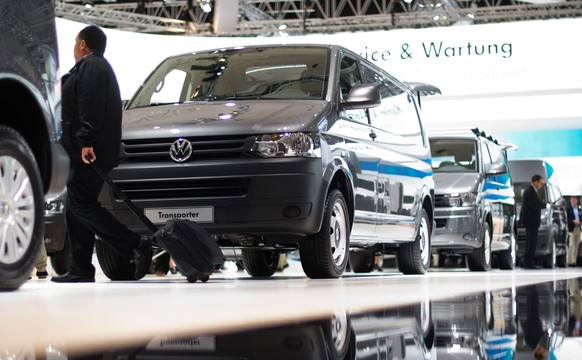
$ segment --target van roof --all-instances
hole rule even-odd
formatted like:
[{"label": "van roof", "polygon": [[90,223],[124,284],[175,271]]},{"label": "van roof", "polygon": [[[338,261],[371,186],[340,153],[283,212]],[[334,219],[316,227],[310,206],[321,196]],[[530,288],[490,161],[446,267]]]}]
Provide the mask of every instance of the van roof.
[{"label": "van roof", "polygon": [[526,182],[530,182],[533,175],[537,174],[542,176],[546,182],[550,179],[553,173],[553,169],[551,165],[547,162],[543,160],[539,159],[521,159],[517,160],[510,160],[509,163],[511,177],[514,183]]},{"label": "van roof", "polygon": [[428,138],[448,138],[471,139],[477,139],[481,137],[487,140],[496,144],[504,150],[517,150],[518,146],[512,143],[500,142],[496,139],[491,136],[478,128],[469,129],[467,128],[458,128],[454,129],[428,130]]}]

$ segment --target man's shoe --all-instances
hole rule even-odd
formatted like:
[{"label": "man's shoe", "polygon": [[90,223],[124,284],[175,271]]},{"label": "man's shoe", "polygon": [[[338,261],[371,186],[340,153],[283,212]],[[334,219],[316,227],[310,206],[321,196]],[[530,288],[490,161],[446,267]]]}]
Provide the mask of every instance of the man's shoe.
[{"label": "man's shoe", "polygon": [[143,235],[140,240],[138,247],[133,250],[132,255],[132,261],[135,267],[135,279],[138,280],[144,277],[147,273],[149,269],[151,263],[152,253],[152,238],[148,236]]},{"label": "man's shoe", "polygon": [[67,273],[62,275],[50,278],[52,282],[61,283],[86,283],[95,282],[95,278],[93,277],[88,277]]},{"label": "man's shoe", "polygon": [[37,271],[36,274],[37,278],[40,279],[46,279],[48,276],[48,272],[46,271]]}]

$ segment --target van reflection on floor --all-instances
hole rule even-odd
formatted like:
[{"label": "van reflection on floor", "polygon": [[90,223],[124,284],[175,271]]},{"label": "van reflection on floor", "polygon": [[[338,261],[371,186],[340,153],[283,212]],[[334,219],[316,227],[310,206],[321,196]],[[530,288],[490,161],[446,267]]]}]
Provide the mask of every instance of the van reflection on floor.
[{"label": "van reflection on floor", "polygon": [[145,345],[122,350],[115,350],[93,357],[83,356],[82,359],[149,359],[200,359],[241,360],[245,359],[264,360],[292,360],[395,359],[429,360],[435,358],[434,343],[435,332],[431,314],[430,302],[420,304],[350,316],[342,311],[338,311],[330,318],[310,322],[228,334],[174,338],[159,335]]},{"label": "van reflection on floor", "polygon": [[486,360],[520,360],[540,358],[550,360],[571,360],[582,354],[582,338],[579,333],[582,310],[581,278],[554,281],[521,287],[486,291],[406,306],[352,314],[339,310],[329,318],[233,333],[225,333],[203,336],[196,335],[178,338],[160,334],[144,344],[131,345],[123,349],[105,349],[95,354],[66,354],[65,350],[53,345],[46,347],[46,354],[34,354],[32,348],[15,355],[0,353],[0,358],[67,360],[140,360],[174,359],[221,360],[324,360],[454,360],[463,359]]},{"label": "van reflection on floor", "polygon": [[505,289],[485,292],[450,298],[442,301],[434,301],[433,306],[436,326],[437,356],[438,360],[447,359],[513,359],[516,348],[517,331],[516,316],[515,293],[514,289]]}]

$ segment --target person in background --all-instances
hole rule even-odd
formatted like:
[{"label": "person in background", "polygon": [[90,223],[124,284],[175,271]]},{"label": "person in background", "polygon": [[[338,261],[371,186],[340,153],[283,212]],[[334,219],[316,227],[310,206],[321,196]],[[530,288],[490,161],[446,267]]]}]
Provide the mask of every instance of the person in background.
[{"label": "person in background", "polygon": [[62,144],[69,156],[71,161],[65,205],[65,221],[71,244],[71,263],[66,274],[51,278],[53,282],[64,283],[95,282],[95,268],[92,261],[96,236],[122,256],[134,263],[136,280],[147,272],[152,250],[152,238],[131,231],[98,202],[98,196],[103,186],[104,181],[90,164],[98,167],[106,174],[118,165],[121,140],[122,105],[119,86],[114,71],[109,63],[104,57],[107,39],[105,33],[97,26],[91,25],[82,29],[76,37],[74,47],[75,66],[62,79]]},{"label": "person in background", "polygon": [[[45,245],[43,240],[38,253],[35,265],[36,275],[38,279],[46,279],[48,276],[47,267],[48,261],[48,257]],[[30,279],[32,278],[32,274],[29,278]]]},{"label": "person in background", "polygon": [[582,210],[578,201],[578,197],[574,196],[570,196],[570,205],[566,207],[567,213],[569,238],[568,247],[568,257],[567,261],[569,266],[577,266],[577,261],[578,251],[581,235],[581,220]]},{"label": "person in background", "polygon": [[530,269],[535,269],[535,255],[537,243],[538,231],[541,220],[541,211],[545,204],[539,197],[538,193],[545,181],[541,175],[535,174],[531,180],[531,186],[526,189],[523,194],[523,198],[520,216],[520,221],[524,224],[526,231],[526,238],[527,236],[523,268]]}]

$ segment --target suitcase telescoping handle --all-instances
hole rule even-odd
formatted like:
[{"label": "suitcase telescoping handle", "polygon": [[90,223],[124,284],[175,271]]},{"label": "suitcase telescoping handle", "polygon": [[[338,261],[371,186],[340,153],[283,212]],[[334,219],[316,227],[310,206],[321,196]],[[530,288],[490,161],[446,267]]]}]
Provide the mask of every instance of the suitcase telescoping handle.
[{"label": "suitcase telescoping handle", "polygon": [[93,168],[98,174],[109,186],[116,195],[123,200],[128,207],[142,222],[151,232],[155,234],[158,230],[157,226],[148,218],[145,215],[129,198],[126,194],[122,192],[120,188],[113,182],[109,176],[102,171],[96,163],[90,162],[90,164]]}]

